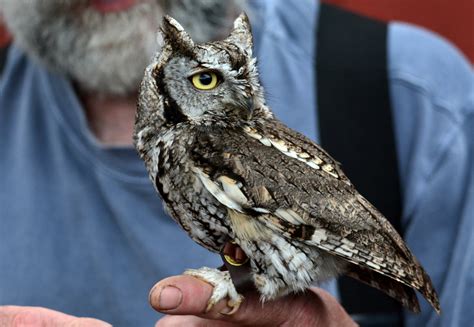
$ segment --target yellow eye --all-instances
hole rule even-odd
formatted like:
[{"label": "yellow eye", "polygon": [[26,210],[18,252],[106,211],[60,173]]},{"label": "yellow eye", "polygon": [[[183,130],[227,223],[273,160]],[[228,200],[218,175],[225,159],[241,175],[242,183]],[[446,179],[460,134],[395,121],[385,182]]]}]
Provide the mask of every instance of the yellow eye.
[{"label": "yellow eye", "polygon": [[219,83],[219,79],[217,74],[213,72],[202,72],[198,73],[194,74],[196,75],[191,76],[191,81],[194,87],[200,90],[211,90],[215,88],[218,84]]}]

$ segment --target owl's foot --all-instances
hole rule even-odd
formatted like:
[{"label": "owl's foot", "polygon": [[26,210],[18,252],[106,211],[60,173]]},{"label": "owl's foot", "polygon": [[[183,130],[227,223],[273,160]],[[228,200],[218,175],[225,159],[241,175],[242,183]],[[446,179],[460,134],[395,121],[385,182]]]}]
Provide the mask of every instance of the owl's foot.
[{"label": "owl's foot", "polygon": [[205,267],[198,269],[189,269],[184,272],[184,274],[198,278],[213,286],[213,292],[211,297],[208,302],[206,312],[209,312],[213,307],[216,304],[223,299],[228,298],[227,305],[231,310],[228,315],[234,314],[239,308],[244,298],[244,297],[237,292],[228,271],[221,271],[217,269]]}]

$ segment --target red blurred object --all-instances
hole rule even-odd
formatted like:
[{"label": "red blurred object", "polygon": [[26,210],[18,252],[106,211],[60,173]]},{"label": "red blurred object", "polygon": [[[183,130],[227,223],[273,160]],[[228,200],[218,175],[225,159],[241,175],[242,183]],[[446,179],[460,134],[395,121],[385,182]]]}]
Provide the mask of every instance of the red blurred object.
[{"label": "red blurred object", "polygon": [[386,21],[391,20],[397,20],[411,23],[422,26],[434,31],[448,39],[453,43],[474,63],[474,0],[412,0],[323,0],[323,2],[333,4],[352,11],[371,17]]},{"label": "red blurred object", "polygon": [[136,4],[137,0],[91,0],[91,4],[93,8],[94,8],[100,12],[105,13],[116,12],[125,10],[132,6]]},{"label": "red blurred object", "polygon": [[2,22],[1,17],[0,18],[0,48],[6,46],[10,41],[11,43],[11,37],[6,28]]}]

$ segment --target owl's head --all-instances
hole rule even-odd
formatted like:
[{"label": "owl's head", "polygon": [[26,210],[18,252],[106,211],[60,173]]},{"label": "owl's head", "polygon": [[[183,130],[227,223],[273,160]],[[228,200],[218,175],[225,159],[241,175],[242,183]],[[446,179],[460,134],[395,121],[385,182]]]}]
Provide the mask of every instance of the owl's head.
[{"label": "owl's head", "polygon": [[147,68],[140,90],[136,129],[152,125],[159,128],[170,127],[181,123],[211,126],[228,126],[239,120],[250,120],[259,115],[271,115],[264,103],[263,91],[260,84],[255,60],[252,56],[253,39],[248,17],[242,13],[235,21],[231,34],[224,40],[200,44],[195,44],[177,21],[168,16],[164,17],[161,31],[164,43],[161,51]]}]

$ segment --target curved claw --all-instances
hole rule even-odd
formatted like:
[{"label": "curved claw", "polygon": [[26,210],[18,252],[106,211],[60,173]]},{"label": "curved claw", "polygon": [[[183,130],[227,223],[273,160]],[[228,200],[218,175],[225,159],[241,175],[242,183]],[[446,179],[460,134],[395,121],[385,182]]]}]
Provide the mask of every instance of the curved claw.
[{"label": "curved claw", "polygon": [[227,306],[233,309],[231,311],[227,313],[225,312],[221,312],[221,314],[228,315],[232,315],[237,312],[240,307],[241,303],[242,303],[244,298],[243,296],[239,294],[239,298],[237,300],[233,299],[229,299],[228,303],[227,301]]},{"label": "curved claw", "polygon": [[236,291],[231,279],[228,271],[222,271],[205,267],[198,269],[192,269],[186,270],[184,274],[198,278],[213,286],[213,292],[208,302],[205,312],[209,312],[219,301],[228,298],[227,305],[228,307],[232,308],[230,312],[221,314],[232,315],[237,311],[243,301],[244,297]]}]

